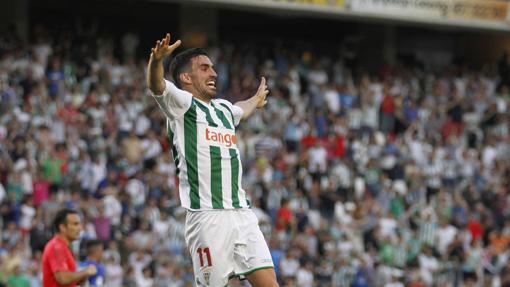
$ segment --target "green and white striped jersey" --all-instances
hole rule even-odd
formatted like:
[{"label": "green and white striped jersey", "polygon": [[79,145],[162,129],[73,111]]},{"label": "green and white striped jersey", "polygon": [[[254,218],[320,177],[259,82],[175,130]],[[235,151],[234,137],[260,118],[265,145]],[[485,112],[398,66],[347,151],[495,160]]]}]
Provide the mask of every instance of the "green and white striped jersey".
[{"label": "green and white striped jersey", "polygon": [[241,183],[242,175],[242,169],[235,131],[235,127],[239,122],[243,114],[243,110],[227,101],[222,99],[212,99],[209,104],[199,100],[186,91],[178,89],[173,83],[165,80],[166,86],[162,95],[153,95],[160,107],[167,117],[168,136],[173,144],[172,151],[179,179],[179,192],[182,207],[192,210],[202,210],[248,208],[250,207]]}]

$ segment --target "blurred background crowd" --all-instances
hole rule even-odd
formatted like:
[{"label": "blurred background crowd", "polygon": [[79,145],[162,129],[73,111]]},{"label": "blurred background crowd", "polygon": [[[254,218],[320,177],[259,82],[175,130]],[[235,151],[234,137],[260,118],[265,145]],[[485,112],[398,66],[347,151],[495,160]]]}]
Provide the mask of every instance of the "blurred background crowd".
[{"label": "blurred background crowd", "polygon": [[[419,63],[382,65],[374,73],[350,64],[349,58],[335,50],[314,49],[312,43],[296,45],[279,41],[263,44],[244,40],[206,46],[218,74],[219,96],[234,102],[248,98],[255,93],[261,75],[267,78],[270,92],[268,105],[237,128],[243,167],[243,187],[248,193],[267,239],[281,286],[510,286],[510,89],[510,63],[505,54],[500,60],[474,69],[465,62],[429,70]],[[0,43],[0,286],[41,286],[40,258],[43,246],[52,236],[51,223],[56,211],[63,207],[77,208],[82,215],[84,227],[81,242],[94,238],[104,242],[105,286],[193,286],[193,272],[183,236],[185,212],[179,205],[175,173],[164,116],[147,92],[145,81],[146,62],[149,51],[141,51],[140,35],[131,31],[116,37],[94,31],[54,31],[42,25],[34,25],[29,42],[21,41],[13,30],[3,31]],[[78,257],[83,254],[79,241],[72,246]]]}]

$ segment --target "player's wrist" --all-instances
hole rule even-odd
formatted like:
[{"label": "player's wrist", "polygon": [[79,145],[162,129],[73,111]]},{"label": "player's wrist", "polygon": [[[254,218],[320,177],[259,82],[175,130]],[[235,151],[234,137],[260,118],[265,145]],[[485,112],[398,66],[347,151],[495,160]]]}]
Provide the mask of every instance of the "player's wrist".
[{"label": "player's wrist", "polygon": [[162,62],[162,58],[158,56],[156,56],[152,54],[151,55],[150,60],[150,64],[155,65],[156,65]]}]

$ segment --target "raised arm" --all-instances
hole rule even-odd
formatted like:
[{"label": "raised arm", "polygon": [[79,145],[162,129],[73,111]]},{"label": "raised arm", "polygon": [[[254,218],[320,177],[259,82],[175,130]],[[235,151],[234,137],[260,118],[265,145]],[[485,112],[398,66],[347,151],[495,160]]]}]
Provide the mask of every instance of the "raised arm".
[{"label": "raised arm", "polygon": [[147,84],[149,89],[156,95],[160,95],[164,92],[165,88],[164,74],[163,61],[167,56],[171,55],[176,48],[180,46],[181,42],[182,41],[178,40],[170,46],[170,35],[171,34],[167,33],[164,39],[156,41],[156,46],[151,49],[151,53],[147,69]]},{"label": "raised arm", "polygon": [[239,107],[243,110],[243,115],[241,120],[245,120],[254,112],[256,108],[260,108],[264,107],[267,102],[266,98],[269,92],[267,88],[265,77],[261,77],[261,82],[257,91],[255,95],[248,99],[243,101],[236,102],[235,105]]}]

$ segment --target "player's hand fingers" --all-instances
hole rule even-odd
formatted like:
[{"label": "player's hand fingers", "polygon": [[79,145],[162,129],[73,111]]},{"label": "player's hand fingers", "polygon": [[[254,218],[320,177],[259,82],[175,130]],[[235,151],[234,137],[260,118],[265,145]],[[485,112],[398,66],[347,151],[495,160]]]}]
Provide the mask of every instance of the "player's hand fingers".
[{"label": "player's hand fingers", "polygon": [[170,45],[169,48],[170,52],[171,52],[177,48],[181,45],[181,40],[177,40],[174,44]]},{"label": "player's hand fingers", "polygon": [[265,91],[262,95],[262,100],[265,101],[266,101],[267,96],[269,92],[270,91]]},{"label": "player's hand fingers", "polygon": [[171,39],[171,35],[172,34],[168,33],[166,34],[166,38],[168,42],[169,43]]},{"label": "player's hand fingers", "polygon": [[170,35],[168,32],[163,40],[163,44],[164,46],[168,46],[170,42]]},{"label": "player's hand fingers", "polygon": [[151,50],[151,57],[155,57],[155,59],[160,59],[165,57],[169,55],[177,48],[181,45],[181,41],[177,40],[174,44],[170,45],[171,36],[168,32],[165,37],[160,40],[156,40],[156,44]]},{"label": "player's hand fingers", "polygon": [[260,91],[262,91],[267,88],[266,85],[266,81],[265,77],[261,77],[261,81],[258,89]]}]

